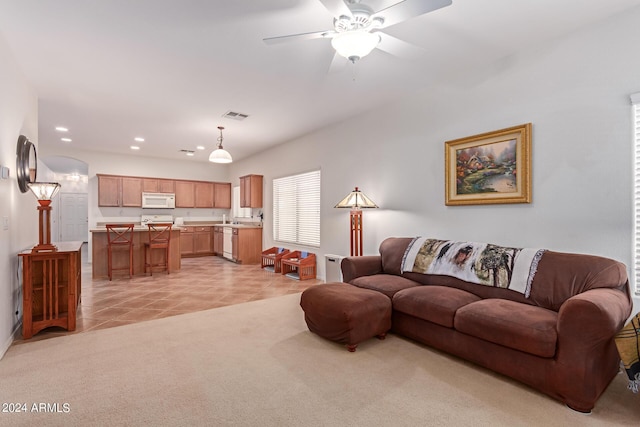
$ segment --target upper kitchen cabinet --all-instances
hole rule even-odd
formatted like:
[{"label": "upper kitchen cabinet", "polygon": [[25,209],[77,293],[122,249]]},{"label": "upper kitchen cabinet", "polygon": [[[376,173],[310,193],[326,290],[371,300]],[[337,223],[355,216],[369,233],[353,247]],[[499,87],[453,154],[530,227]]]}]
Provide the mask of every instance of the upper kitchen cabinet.
[{"label": "upper kitchen cabinet", "polygon": [[194,182],[195,200],[195,208],[214,208],[214,184],[211,182]]},{"label": "upper kitchen cabinet", "polygon": [[195,182],[191,181],[179,181],[175,181],[176,199],[176,208],[191,208],[195,207]]},{"label": "upper kitchen cabinet", "polygon": [[231,183],[219,183],[215,182],[214,185],[214,208],[223,209],[231,209]]},{"label": "upper kitchen cabinet", "polygon": [[120,207],[120,197],[122,182],[121,177],[104,175],[97,175],[98,181],[98,206],[113,207]]},{"label": "upper kitchen cabinet", "polygon": [[98,206],[105,207],[142,207],[142,179],[134,177],[127,177],[108,175],[97,175],[98,179]]},{"label": "upper kitchen cabinet", "polygon": [[175,180],[152,178],[143,178],[143,192],[160,193],[175,193]]},{"label": "upper kitchen cabinet", "polygon": [[122,177],[122,207],[142,207],[142,178],[126,177]]},{"label": "upper kitchen cabinet", "polygon": [[208,208],[231,209],[231,183],[227,183],[204,181],[174,180],[159,178],[123,176],[97,174],[98,180],[98,205],[102,207],[142,207],[142,192],[159,193],[175,193],[175,208]]},{"label": "upper kitchen cabinet", "polygon": [[252,175],[254,174],[240,177],[240,207],[251,208],[261,208],[263,205],[263,175]]}]

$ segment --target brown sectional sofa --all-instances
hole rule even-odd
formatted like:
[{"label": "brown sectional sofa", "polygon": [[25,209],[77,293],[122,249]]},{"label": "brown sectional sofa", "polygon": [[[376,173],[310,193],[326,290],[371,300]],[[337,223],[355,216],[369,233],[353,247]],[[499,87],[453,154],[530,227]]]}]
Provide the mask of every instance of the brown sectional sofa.
[{"label": "brown sectional sofa", "polygon": [[412,238],[390,238],[381,243],[379,256],[348,257],[342,261],[343,281],[352,285],[381,292],[392,300],[392,332],[452,354],[520,381],[564,403],[574,410],[589,413],[619,369],[619,357],[614,341],[615,334],[622,328],[632,309],[632,304],[625,266],[617,261],[595,256],[546,251],[539,261],[528,298],[512,290],[474,284],[448,276],[401,272],[402,257]]}]

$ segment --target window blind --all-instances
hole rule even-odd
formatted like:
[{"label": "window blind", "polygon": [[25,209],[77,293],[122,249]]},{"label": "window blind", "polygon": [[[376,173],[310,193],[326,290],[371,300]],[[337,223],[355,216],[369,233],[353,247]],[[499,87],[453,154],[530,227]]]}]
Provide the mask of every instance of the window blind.
[{"label": "window blind", "polygon": [[320,247],[320,170],[281,178],[273,179],[273,234],[274,240],[284,242],[316,247]]},{"label": "window blind", "polygon": [[633,125],[634,153],[634,234],[633,232],[634,240],[633,246],[634,254],[634,285],[636,294],[640,294],[640,93],[631,94],[631,99],[633,115],[632,119]]}]

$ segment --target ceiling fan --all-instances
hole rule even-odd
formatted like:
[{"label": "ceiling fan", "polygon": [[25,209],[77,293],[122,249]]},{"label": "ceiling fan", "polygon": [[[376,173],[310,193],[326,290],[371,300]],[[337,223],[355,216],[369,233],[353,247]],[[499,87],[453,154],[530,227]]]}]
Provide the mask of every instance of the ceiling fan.
[{"label": "ceiling fan", "polygon": [[331,43],[336,52],[333,63],[337,57],[343,57],[354,63],[376,48],[397,56],[412,56],[419,48],[411,44],[379,31],[417,16],[451,5],[453,0],[404,0],[375,12],[370,6],[360,0],[319,0],[330,12],[334,14],[333,29],[322,31],[297,34],[266,38],[262,40],[268,44],[274,44],[296,40],[304,40],[322,38],[331,39]]}]

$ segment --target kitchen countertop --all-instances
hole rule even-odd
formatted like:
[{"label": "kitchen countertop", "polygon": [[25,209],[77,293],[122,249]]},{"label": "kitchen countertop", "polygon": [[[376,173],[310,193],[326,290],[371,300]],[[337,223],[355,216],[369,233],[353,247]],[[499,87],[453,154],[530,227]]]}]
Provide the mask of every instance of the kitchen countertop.
[{"label": "kitchen countertop", "polygon": [[259,223],[240,223],[236,224],[226,223],[224,224],[220,222],[212,221],[185,221],[181,226],[187,227],[191,226],[209,226],[220,227],[243,228],[262,228],[262,225]]},{"label": "kitchen countertop", "polygon": [[[133,231],[136,232],[145,232],[149,231],[147,226],[137,225],[139,224],[135,225]],[[89,230],[91,232],[105,232],[107,231],[105,226],[102,226],[98,225],[97,227]],[[173,226],[171,231],[181,231],[183,228],[180,226]]]},{"label": "kitchen countertop", "polygon": [[213,224],[213,226],[220,227],[239,228],[264,228],[260,225],[252,224],[224,224],[218,223],[220,224]]},{"label": "kitchen countertop", "polygon": [[[221,222],[211,221],[186,221],[180,225],[174,225],[171,230],[182,230],[186,227],[203,226],[227,227],[234,228],[262,228],[262,225],[259,223],[249,223],[229,224],[231,223],[222,224]],[[97,226],[95,228],[88,230],[91,232],[106,232],[105,223],[97,223]],[[146,231],[148,230],[147,226],[139,223],[135,223],[134,231]],[[111,223],[117,223],[116,221]]]}]

